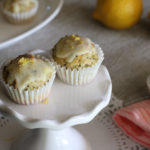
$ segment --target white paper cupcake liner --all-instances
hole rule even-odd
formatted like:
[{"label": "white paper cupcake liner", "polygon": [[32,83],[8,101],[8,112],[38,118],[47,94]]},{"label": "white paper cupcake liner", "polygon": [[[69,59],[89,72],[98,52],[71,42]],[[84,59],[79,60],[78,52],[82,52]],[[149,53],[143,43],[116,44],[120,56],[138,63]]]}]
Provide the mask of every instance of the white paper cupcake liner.
[{"label": "white paper cupcake liner", "polygon": [[[37,89],[31,90],[22,90],[16,89],[12,86],[11,86],[8,84],[6,84],[2,76],[3,68],[6,64],[4,64],[1,70],[1,79],[4,85],[13,101],[14,101],[19,104],[27,104],[25,105],[31,104],[35,104],[39,103],[47,98],[48,98],[51,88],[55,78],[56,71],[53,72],[52,75],[51,79],[42,86]],[[37,58],[39,58],[44,60],[49,61],[49,60],[42,56],[36,55],[34,56]],[[54,65],[51,63],[49,64],[55,69]]]},{"label": "white paper cupcake liner", "polygon": [[2,8],[2,12],[8,21],[15,24],[21,24],[26,23],[32,21],[32,20],[37,13],[39,5],[38,1],[34,1],[35,3],[35,7],[29,11],[20,13],[11,13],[11,12],[6,10]]},{"label": "white paper cupcake liner", "polygon": [[78,70],[76,69],[71,70],[71,69],[63,67],[57,63],[52,59],[52,55],[51,54],[51,58],[54,63],[56,69],[57,75],[62,81],[68,84],[75,85],[83,85],[88,83],[92,81],[95,77],[98,71],[99,67],[101,64],[104,58],[104,54],[102,50],[99,46],[100,45],[95,44],[95,47],[98,53],[98,58],[99,56],[98,62],[94,65],[90,67],[86,68],[79,68]]}]

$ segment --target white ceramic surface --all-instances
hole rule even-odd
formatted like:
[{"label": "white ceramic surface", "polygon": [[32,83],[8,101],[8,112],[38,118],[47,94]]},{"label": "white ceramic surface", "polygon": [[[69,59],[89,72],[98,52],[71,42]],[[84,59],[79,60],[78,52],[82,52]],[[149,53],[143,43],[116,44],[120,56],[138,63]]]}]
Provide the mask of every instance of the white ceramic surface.
[{"label": "white ceramic surface", "polygon": [[[30,35],[39,30],[49,23],[50,21],[54,19],[59,12],[63,4],[63,0],[39,0],[40,4],[39,3],[39,8],[38,13],[35,19],[32,23],[25,25],[14,25],[8,22],[3,18],[1,12],[0,15],[0,35],[4,35],[2,36],[0,36],[0,50],[15,43],[24,38]],[[0,4],[1,6],[1,1]]]},{"label": "white ceramic surface", "polygon": [[[117,127],[112,119],[113,114],[118,108],[122,107],[122,101],[113,96],[110,103],[108,107],[107,107],[99,114],[98,114],[96,118],[88,124],[80,125],[75,127],[88,141],[90,143],[91,147],[92,150],[148,150],[148,149],[141,146],[137,143],[133,141],[124,134],[122,130]],[[20,135],[22,135],[23,132],[24,134],[25,129],[9,118],[5,116],[5,117],[0,115],[0,150],[10,150],[10,146],[13,141]],[[31,143],[29,143],[29,147]],[[37,134],[39,133],[38,131]],[[39,143],[34,143],[37,144]]]},{"label": "white ceramic surface", "polygon": [[20,137],[20,138],[17,142],[13,143],[10,149],[11,150],[91,150],[90,146],[89,145],[86,141],[85,139],[79,132],[72,128],[68,128],[60,131],[52,131],[49,129],[39,129],[29,130],[25,135]]},{"label": "white ceramic surface", "polygon": [[112,85],[110,77],[108,71],[106,67],[102,65],[100,68],[96,77],[90,84],[83,86],[71,86],[66,84],[62,82],[56,78],[53,85],[49,98],[49,102],[46,104],[43,103],[41,104],[25,106],[27,105],[18,105],[11,101],[2,84],[0,84],[0,111],[5,114],[8,114],[14,118],[25,127],[33,129],[34,128],[42,128],[59,129],[63,129],[77,124],[81,124],[90,122],[101,110],[109,104],[112,89]]}]

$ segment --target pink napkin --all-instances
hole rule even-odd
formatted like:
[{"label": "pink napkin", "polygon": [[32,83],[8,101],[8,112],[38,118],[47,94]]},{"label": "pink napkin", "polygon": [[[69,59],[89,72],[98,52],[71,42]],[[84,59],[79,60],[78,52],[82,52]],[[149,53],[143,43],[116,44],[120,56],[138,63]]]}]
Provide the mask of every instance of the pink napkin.
[{"label": "pink napkin", "polygon": [[137,142],[147,147],[150,147],[150,98],[149,100],[145,100],[141,102],[139,102],[123,108],[119,110],[114,114],[113,118],[118,126],[130,137]]}]

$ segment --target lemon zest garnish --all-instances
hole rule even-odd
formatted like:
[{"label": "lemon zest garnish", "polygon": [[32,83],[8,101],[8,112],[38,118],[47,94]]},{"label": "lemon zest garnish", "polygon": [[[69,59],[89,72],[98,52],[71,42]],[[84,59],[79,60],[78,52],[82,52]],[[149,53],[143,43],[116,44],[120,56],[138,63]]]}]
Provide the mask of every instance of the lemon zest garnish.
[{"label": "lemon zest garnish", "polygon": [[74,34],[70,35],[74,38],[77,36]]},{"label": "lemon zest garnish", "polygon": [[70,35],[73,37],[75,41],[80,40],[80,37],[74,34]]},{"label": "lemon zest garnish", "polygon": [[75,37],[74,40],[76,41],[80,40],[80,37]]},{"label": "lemon zest garnish", "polygon": [[28,63],[33,63],[33,59],[25,58],[24,57],[22,58],[18,61],[19,66],[20,65],[26,65]]}]

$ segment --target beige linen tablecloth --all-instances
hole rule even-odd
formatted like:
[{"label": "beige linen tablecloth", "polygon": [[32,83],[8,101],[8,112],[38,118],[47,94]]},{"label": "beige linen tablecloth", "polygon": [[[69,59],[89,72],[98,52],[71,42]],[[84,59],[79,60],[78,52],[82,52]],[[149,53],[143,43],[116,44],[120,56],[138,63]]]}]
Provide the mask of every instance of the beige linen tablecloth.
[{"label": "beige linen tablecloth", "polygon": [[106,28],[98,22],[92,19],[91,15],[94,9],[96,4],[96,0],[65,0],[65,2],[61,12],[53,21],[44,28],[38,32],[16,44],[5,49],[0,52],[0,60],[10,58],[8,57],[15,56],[27,52],[32,49],[38,48],[48,50],[52,48],[59,38],[67,34],[76,33],[90,38],[96,43],[100,44],[104,51],[105,55],[105,59],[104,63],[108,68],[110,72],[112,78],[113,84],[113,91],[116,96],[121,99],[127,102],[132,100],[134,98],[139,98],[148,95],[148,92],[146,86],[146,78],[150,73],[150,20],[148,20],[146,15],[150,9],[150,0],[144,0],[144,13],[143,17],[139,23],[131,29],[120,31],[113,30]]}]

